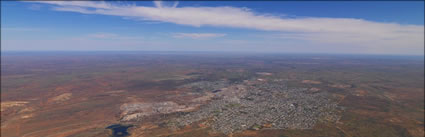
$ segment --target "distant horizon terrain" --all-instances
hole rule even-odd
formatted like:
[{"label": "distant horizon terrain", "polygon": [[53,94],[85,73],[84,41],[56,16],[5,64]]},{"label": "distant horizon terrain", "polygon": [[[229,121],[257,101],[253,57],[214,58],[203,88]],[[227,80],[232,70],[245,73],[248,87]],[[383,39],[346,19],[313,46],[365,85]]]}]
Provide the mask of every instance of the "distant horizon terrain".
[{"label": "distant horizon terrain", "polygon": [[113,53],[160,53],[189,54],[189,53],[194,54],[215,54],[213,53],[222,54],[245,54],[250,55],[248,54],[255,55],[255,54],[259,55],[263,54],[268,55],[336,55],[357,56],[381,56],[406,57],[424,57],[424,54],[413,55],[409,54],[375,54],[353,53],[318,53],[296,52],[259,52],[237,51],[178,51],[168,50],[170,51],[165,50],[161,51],[162,50],[153,50],[149,51],[143,50],[121,50],[123,51],[117,50],[85,50],[87,51],[81,50],[77,50],[73,51],[67,50],[12,50],[6,51],[2,50],[3,55],[18,54],[28,54],[33,53],[44,54],[65,53],[83,53],[87,54],[94,53],[106,53],[104,54]]}]

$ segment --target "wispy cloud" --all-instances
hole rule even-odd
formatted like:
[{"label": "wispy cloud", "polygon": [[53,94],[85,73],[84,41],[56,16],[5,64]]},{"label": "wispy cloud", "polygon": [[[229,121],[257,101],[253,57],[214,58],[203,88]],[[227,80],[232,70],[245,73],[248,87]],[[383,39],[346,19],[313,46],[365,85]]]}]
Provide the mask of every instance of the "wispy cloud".
[{"label": "wispy cloud", "polygon": [[42,6],[38,4],[31,4],[28,8],[32,10],[40,10]]},{"label": "wispy cloud", "polygon": [[152,2],[154,3],[154,5],[158,8],[169,7],[176,8],[178,6],[179,2],[177,1],[176,1],[171,5],[170,6],[167,4],[161,1],[157,0]]},{"label": "wispy cloud", "polygon": [[23,27],[2,27],[1,30],[4,31],[41,31],[45,29],[37,28]]},{"label": "wispy cloud", "polygon": [[[424,40],[424,25],[403,25],[395,23],[384,23],[351,18],[330,18],[314,17],[292,18],[271,15],[266,13],[258,13],[251,10],[252,9],[225,6],[217,7],[178,7],[178,3],[165,5],[159,1],[154,2],[155,7],[130,5],[104,2],[80,1],[42,1],[38,2],[54,5],[53,10],[62,11],[76,12],[84,14],[95,14],[117,16],[142,20],[165,22],[191,26],[198,27],[204,26],[225,27],[253,29],[258,30],[278,32],[282,33],[281,37],[285,38],[305,40],[316,42],[339,44],[348,44],[354,46],[362,44],[366,45],[382,47],[403,48],[407,46],[417,50],[423,50]],[[192,35],[185,35],[188,37]],[[191,36],[196,37],[196,35]]]},{"label": "wispy cloud", "polygon": [[104,39],[111,39],[128,40],[138,40],[143,39],[143,37],[137,36],[129,36],[119,35],[114,33],[110,33],[102,32],[101,33],[97,33],[89,34],[88,33],[87,38]]},{"label": "wispy cloud", "polygon": [[172,35],[174,36],[172,37],[179,38],[187,38],[198,39],[213,38],[221,37],[226,36],[226,34],[218,33],[176,33]]},{"label": "wispy cloud", "polygon": [[117,34],[111,33],[93,33],[95,34],[90,34],[87,36],[94,38],[103,38],[101,39],[106,38],[114,38],[118,36]]}]

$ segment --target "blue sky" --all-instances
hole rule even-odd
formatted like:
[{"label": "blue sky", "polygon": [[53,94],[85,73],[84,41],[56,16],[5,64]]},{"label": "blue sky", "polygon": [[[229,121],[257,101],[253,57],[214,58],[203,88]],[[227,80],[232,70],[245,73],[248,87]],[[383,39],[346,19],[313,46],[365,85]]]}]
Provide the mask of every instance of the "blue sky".
[{"label": "blue sky", "polygon": [[127,2],[55,1],[34,1],[28,2],[2,1],[1,14],[1,42],[3,51],[21,50],[30,51],[38,50],[85,51],[111,51],[128,50],[135,51],[139,50],[152,51],[222,51],[255,52],[308,53],[390,54],[423,55],[424,47],[424,2],[337,2],[333,1],[321,2],[300,2],[270,1],[266,2],[216,1],[203,2],[199,1],[153,2],[148,1],[140,2],[131,1]]}]

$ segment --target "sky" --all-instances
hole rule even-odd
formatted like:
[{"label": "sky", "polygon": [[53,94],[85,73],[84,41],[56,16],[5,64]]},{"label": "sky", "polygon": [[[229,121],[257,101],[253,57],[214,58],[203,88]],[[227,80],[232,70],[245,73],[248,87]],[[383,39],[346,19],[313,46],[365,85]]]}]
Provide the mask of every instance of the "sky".
[{"label": "sky", "polygon": [[419,1],[380,1],[370,2],[304,1],[253,1],[249,2],[237,1],[129,1],[122,2],[118,1],[111,2],[97,1],[1,1],[1,51],[8,51],[216,51],[239,52],[292,53],[325,53],[348,54],[384,54],[407,55],[424,55],[424,1]]}]

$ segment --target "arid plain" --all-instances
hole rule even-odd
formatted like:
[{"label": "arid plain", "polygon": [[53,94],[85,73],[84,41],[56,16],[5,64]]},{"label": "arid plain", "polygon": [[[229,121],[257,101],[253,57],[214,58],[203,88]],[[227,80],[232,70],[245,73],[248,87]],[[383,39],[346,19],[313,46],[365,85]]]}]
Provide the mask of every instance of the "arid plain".
[{"label": "arid plain", "polygon": [[192,53],[165,52],[44,52],[40,53],[8,53],[2,55],[1,74],[1,137],[53,137],[68,136],[72,137],[129,136],[160,136],[185,137],[214,136],[253,137],[257,136],[280,137],[323,136],[342,137],[420,137],[424,136],[424,57],[335,55],[267,54]]}]

